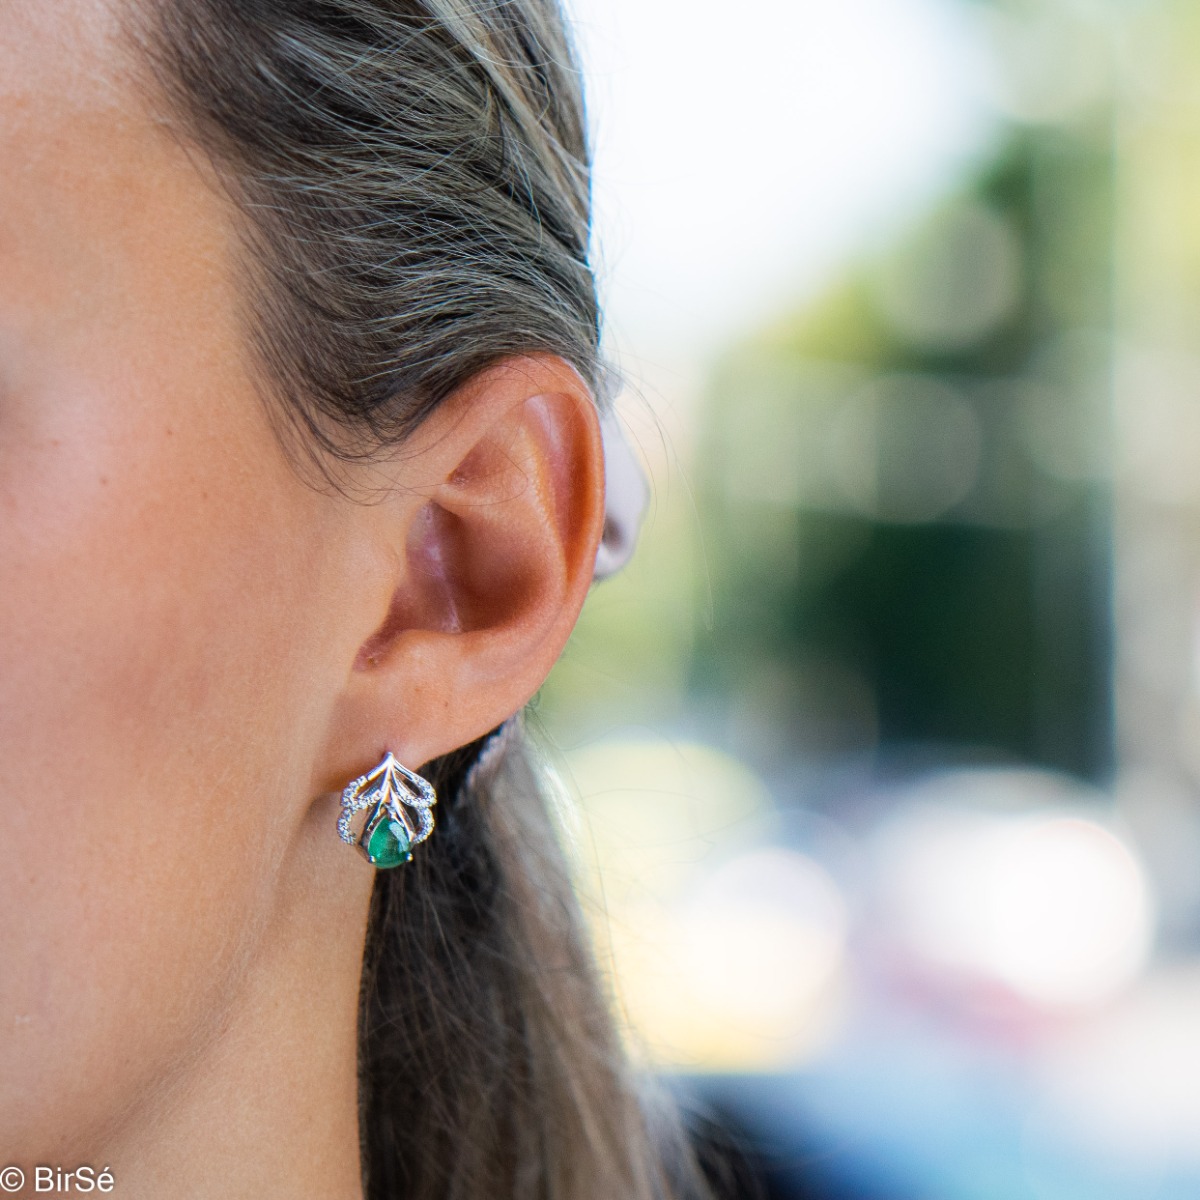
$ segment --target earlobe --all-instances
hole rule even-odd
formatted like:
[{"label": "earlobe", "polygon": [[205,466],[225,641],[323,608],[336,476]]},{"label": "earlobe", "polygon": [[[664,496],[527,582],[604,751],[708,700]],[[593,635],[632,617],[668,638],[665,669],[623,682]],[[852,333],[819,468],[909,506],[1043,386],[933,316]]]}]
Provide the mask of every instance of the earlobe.
[{"label": "earlobe", "polygon": [[604,464],[598,415],[583,379],[561,359],[539,355],[510,360],[490,369],[452,396],[418,429],[401,460],[394,498],[383,506],[394,518],[374,522],[380,536],[392,538],[396,572],[382,606],[386,614],[363,638],[337,706],[329,756],[346,778],[390,748],[407,763],[423,763],[475,739],[520,709],[542,683],[567,640],[592,579],[604,516]]}]

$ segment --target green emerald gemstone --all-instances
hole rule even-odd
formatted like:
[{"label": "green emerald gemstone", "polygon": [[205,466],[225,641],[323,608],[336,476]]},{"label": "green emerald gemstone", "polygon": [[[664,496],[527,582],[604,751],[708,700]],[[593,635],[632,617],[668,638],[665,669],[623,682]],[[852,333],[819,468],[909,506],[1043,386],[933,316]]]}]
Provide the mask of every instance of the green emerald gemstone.
[{"label": "green emerald gemstone", "polygon": [[383,869],[395,867],[407,862],[411,859],[411,844],[408,832],[402,823],[394,818],[386,817],[376,827],[369,838],[366,849],[371,862],[375,867]]}]

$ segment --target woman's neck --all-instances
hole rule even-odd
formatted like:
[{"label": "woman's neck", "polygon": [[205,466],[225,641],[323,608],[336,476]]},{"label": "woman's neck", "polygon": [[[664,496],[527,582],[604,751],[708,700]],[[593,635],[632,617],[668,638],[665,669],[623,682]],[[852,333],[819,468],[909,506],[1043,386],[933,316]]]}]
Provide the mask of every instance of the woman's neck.
[{"label": "woman's neck", "polygon": [[348,857],[334,835],[334,807],[323,802],[316,804],[279,873],[277,905],[225,1013],[190,1062],[175,1064],[161,1091],[148,1097],[110,1144],[111,1158],[95,1167],[110,1166],[122,1200],[201,1200],[237,1197],[337,1200],[360,1200],[362,1194],[358,1124],[357,1011],[364,937],[373,874]]}]

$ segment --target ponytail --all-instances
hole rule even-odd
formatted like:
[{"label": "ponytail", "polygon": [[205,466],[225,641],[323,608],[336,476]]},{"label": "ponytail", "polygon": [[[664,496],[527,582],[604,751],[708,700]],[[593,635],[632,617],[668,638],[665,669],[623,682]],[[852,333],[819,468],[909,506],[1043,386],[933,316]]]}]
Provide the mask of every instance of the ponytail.
[{"label": "ponytail", "polygon": [[521,738],[502,731],[484,752],[483,770],[465,770],[478,747],[439,760],[430,770],[445,799],[437,834],[406,869],[379,873],[373,899],[363,980],[361,1044],[364,1152],[369,1200],[472,1200],[513,1196],[526,1200],[647,1200],[680,1194],[649,1139],[647,1113],[618,1042],[595,968],[586,931],[539,782]]}]

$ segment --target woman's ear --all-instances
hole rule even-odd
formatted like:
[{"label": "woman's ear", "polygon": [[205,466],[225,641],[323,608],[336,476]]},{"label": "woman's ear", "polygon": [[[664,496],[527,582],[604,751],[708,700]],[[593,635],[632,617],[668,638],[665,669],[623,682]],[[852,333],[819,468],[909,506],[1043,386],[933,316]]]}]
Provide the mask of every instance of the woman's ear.
[{"label": "woman's ear", "polygon": [[389,495],[374,508],[367,528],[383,543],[369,559],[383,566],[367,585],[377,590],[377,620],[362,639],[335,706],[328,753],[322,757],[330,790],[374,763],[388,749],[414,767],[474,740],[519,710],[538,689],[564,647],[592,581],[604,518],[604,464],[599,418],[587,386],[573,368],[555,356],[536,355],[507,360],[487,370],[446,399],[403,446]]}]

